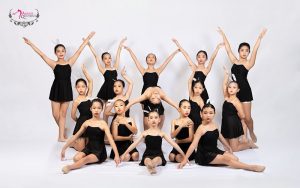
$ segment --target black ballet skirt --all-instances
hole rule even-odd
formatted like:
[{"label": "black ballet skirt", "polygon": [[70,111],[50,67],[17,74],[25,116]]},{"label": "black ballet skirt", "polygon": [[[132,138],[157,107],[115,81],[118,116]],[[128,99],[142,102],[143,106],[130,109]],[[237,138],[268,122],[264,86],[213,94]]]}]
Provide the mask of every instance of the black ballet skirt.
[{"label": "black ballet skirt", "polygon": [[105,161],[107,157],[107,154],[104,141],[105,132],[98,127],[94,127],[88,126],[86,129],[85,134],[88,139],[88,142],[84,149],[81,151],[87,155],[92,154],[93,154],[97,157],[98,161],[95,163],[101,163]]},{"label": "black ballet skirt", "polygon": [[161,102],[157,104],[154,104],[149,101],[150,100],[145,100],[143,104],[144,104],[144,117],[148,117],[149,113],[150,112],[154,110],[158,112],[160,116],[161,115],[164,115],[164,108]]},{"label": "black ballet skirt", "polygon": [[[201,80],[199,81],[203,84],[202,85],[204,88],[203,92],[201,93],[201,97],[203,100],[205,104],[209,98],[209,96],[207,90],[205,86],[205,82],[204,84],[206,77],[206,75],[201,71],[195,71],[194,78],[197,80]],[[195,82],[194,80],[193,82]]]},{"label": "black ballet skirt", "polygon": [[[185,127],[181,128],[180,132],[177,134],[176,139],[179,140],[185,139],[189,137],[189,129],[188,127]],[[186,154],[187,151],[191,144],[191,142],[187,143],[178,143],[179,147],[182,149],[185,154]],[[179,154],[179,153],[174,147],[170,153],[174,154],[175,155]],[[189,160],[194,160],[195,151],[190,155]],[[175,125],[175,130],[180,126],[176,125]]]},{"label": "black ballet skirt", "polygon": [[[118,152],[120,156],[126,151],[133,142],[129,140],[125,140],[127,141],[115,141],[115,143],[117,147]],[[121,136],[128,136],[132,134],[133,134],[126,126],[125,124],[119,124],[118,127],[118,135]],[[114,151],[112,150],[111,149],[110,158],[114,159],[115,155]],[[129,153],[130,155],[134,153],[134,152],[138,152],[136,148],[135,148],[130,152]],[[131,124],[133,123],[129,122],[130,125],[133,125]],[[130,159],[131,161],[133,160],[131,159]]]},{"label": "black ballet skirt", "polygon": [[55,78],[52,85],[50,92],[49,98],[51,101],[60,102],[66,102],[71,101],[73,100],[73,96],[71,82],[71,66],[68,64],[62,65],[57,63],[53,71],[54,73]]},{"label": "black ballet skirt", "polygon": [[98,93],[97,97],[105,101],[112,99],[116,96],[113,90],[113,87],[114,83],[117,79],[117,75],[118,75],[116,70],[106,70],[104,74],[104,80],[105,78],[103,85],[101,87],[99,92]]},{"label": "black ballet skirt", "polygon": [[[78,109],[80,114],[76,122],[75,129],[74,127],[73,135],[74,135],[78,132],[82,125],[85,121],[92,118],[92,114],[90,110],[91,105],[91,101],[89,100],[85,100],[87,101],[83,101],[77,106],[77,110]],[[82,137],[86,137],[84,132],[81,136]]]},{"label": "black ballet skirt", "polygon": [[218,129],[216,129],[212,131],[208,131],[200,138],[195,156],[195,162],[200,165],[207,166],[212,164],[208,164],[215,159],[218,154],[223,155],[225,152],[217,148],[217,141],[219,136],[219,132]]},{"label": "black ballet skirt", "polygon": [[237,94],[238,99],[242,102],[249,102],[253,100],[252,91],[249,83],[247,79],[248,72],[249,72],[245,67],[245,66],[241,64],[239,65],[234,64],[231,69],[231,73],[235,75],[236,78],[236,82],[238,83],[240,89],[238,93]]},{"label": "black ballet skirt", "polygon": [[157,86],[158,81],[159,77],[157,73],[158,72],[145,72],[143,76],[143,81],[144,83],[141,94],[143,94],[147,88]]},{"label": "black ballet skirt", "polygon": [[161,148],[162,144],[162,137],[158,135],[158,136],[147,135],[145,138],[146,149],[142,157],[142,159],[139,165],[144,166],[145,166],[144,162],[145,158],[148,158],[153,159],[156,157],[161,157],[162,162],[161,166],[165,166],[166,165],[166,161],[165,159]]},{"label": "black ballet skirt", "polygon": [[223,136],[223,137],[228,139],[237,138],[244,134],[244,133],[241,121],[238,115],[238,113],[235,107],[232,103],[228,102],[225,100],[223,104],[222,118],[221,133]]},{"label": "black ballet skirt", "polygon": [[202,121],[202,119],[200,115],[201,109],[202,108],[198,105],[199,104],[195,102],[190,99],[189,100],[191,106],[191,110],[189,116],[189,118],[193,121],[194,125],[194,132],[196,132],[197,128],[201,125]]}]

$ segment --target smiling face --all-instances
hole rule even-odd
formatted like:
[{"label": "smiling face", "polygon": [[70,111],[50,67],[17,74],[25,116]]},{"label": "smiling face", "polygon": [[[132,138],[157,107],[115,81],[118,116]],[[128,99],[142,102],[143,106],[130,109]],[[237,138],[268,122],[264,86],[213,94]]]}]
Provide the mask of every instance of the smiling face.
[{"label": "smiling face", "polygon": [[239,93],[239,88],[237,83],[233,81],[229,83],[227,89],[229,95],[236,95],[237,93],[238,91]]},{"label": "smiling face", "polygon": [[205,51],[199,51],[197,54],[196,58],[199,65],[200,64],[204,64],[205,63],[207,59],[207,55]]},{"label": "smiling face", "polygon": [[120,115],[120,114],[124,113],[125,109],[125,105],[126,106],[124,101],[120,100],[117,100],[114,104],[114,109],[116,113],[116,114]]},{"label": "smiling face", "polygon": [[148,123],[149,127],[155,128],[159,126],[158,125],[160,122],[160,118],[158,112],[150,112],[148,115]]},{"label": "smiling face", "polygon": [[55,54],[59,60],[63,60],[65,57],[66,51],[65,47],[61,45],[57,45],[55,48]]},{"label": "smiling face", "polygon": [[122,85],[121,81],[115,81],[114,84],[113,89],[115,94],[118,95],[122,94],[123,92],[123,88],[124,90],[123,83]]},{"label": "smiling face", "polygon": [[100,114],[102,110],[102,106],[101,102],[97,101],[93,101],[92,104],[91,108],[90,109],[92,113],[93,117],[99,118]]},{"label": "smiling face", "polygon": [[156,58],[155,54],[151,53],[147,55],[146,59],[146,63],[149,65],[154,65],[156,62]]},{"label": "smiling face", "polygon": [[179,110],[180,114],[184,117],[188,117],[190,113],[191,109],[191,107],[190,102],[186,101],[182,101],[184,102],[180,102],[179,106]]},{"label": "smiling face", "polygon": [[76,82],[76,89],[79,95],[85,95],[87,91],[87,87],[86,83],[82,80],[80,80]]},{"label": "smiling face", "polygon": [[215,115],[215,109],[209,106],[207,107],[203,107],[203,111],[202,109],[201,114],[202,121],[206,121],[204,122],[208,123],[212,122]]}]

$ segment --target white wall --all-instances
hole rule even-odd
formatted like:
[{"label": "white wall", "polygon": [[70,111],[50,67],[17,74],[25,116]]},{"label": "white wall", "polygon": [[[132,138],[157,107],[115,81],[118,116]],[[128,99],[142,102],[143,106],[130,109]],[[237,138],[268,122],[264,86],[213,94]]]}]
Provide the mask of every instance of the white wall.
[{"label": "white wall", "polygon": [[[57,133],[57,128],[51,114],[50,103],[48,99],[50,89],[53,79],[52,71],[33,50],[23,42],[22,36],[26,36],[51,58],[55,58],[53,51],[56,39],[66,45],[69,57],[81,43],[81,38],[87,35],[90,31],[96,31],[96,35],[91,41],[99,54],[104,51],[108,51],[115,55],[119,40],[125,36],[129,37],[126,44],[130,46],[145,67],[145,55],[153,51],[157,56],[159,65],[172,52],[176,49],[170,38],[176,37],[193,59],[198,50],[203,49],[207,51],[210,56],[221,39],[216,30],[219,25],[223,28],[235,53],[240,42],[247,41],[253,46],[257,36],[263,27],[268,28],[268,32],[262,42],[257,57],[256,66],[249,72],[249,80],[254,94],[253,113],[258,139],[263,139],[265,144],[287,136],[291,142],[295,141],[299,131],[298,120],[299,112],[298,107],[300,103],[297,97],[300,92],[300,77],[299,52],[300,42],[299,11],[300,3],[296,1],[261,1],[257,0],[244,2],[231,0],[227,1],[189,1],[169,0],[161,1],[157,0],[141,1],[128,0],[118,1],[114,0],[104,1],[42,1],[34,0],[29,2],[3,0],[0,7],[0,44],[1,65],[0,70],[0,83],[1,87],[0,100],[1,139],[56,139]],[[166,69],[160,76],[159,85],[176,101],[187,97],[187,81],[191,72],[182,54],[178,54]],[[213,68],[206,81],[206,85],[218,112],[217,121],[220,121],[221,106],[223,102],[221,87],[223,76],[222,65],[230,66],[225,50],[221,49],[215,61]],[[97,68],[91,52],[86,48],[73,68],[72,82],[82,76],[80,65],[85,63],[94,80],[94,97],[103,83],[103,78]],[[40,13],[39,21],[32,26],[24,28],[16,26],[9,22],[8,13],[11,8],[20,8],[26,10],[38,9]],[[123,49],[121,57],[121,68],[126,64],[128,74],[135,82],[132,98],[137,97],[140,93],[142,86],[142,78],[127,52]],[[176,111],[165,104],[166,110],[166,118],[164,130],[169,131],[170,121],[177,116]],[[135,105],[131,111],[141,128],[141,105]],[[69,118],[67,122],[71,132],[75,124]]]}]

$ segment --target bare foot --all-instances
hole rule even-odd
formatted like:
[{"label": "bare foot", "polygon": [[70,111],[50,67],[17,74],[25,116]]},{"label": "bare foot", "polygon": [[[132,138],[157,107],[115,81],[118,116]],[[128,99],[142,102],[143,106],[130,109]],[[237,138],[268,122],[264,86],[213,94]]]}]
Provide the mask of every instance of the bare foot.
[{"label": "bare foot", "polygon": [[246,136],[242,136],[241,143],[247,143],[248,142],[248,138]]},{"label": "bare foot", "polygon": [[259,147],[255,144],[254,143],[252,140],[249,140],[249,144],[251,149],[255,149]]},{"label": "bare foot", "polygon": [[256,143],[257,142],[257,138],[254,132],[250,132],[250,136],[253,142]]},{"label": "bare foot", "polygon": [[158,173],[157,172],[155,167],[150,170],[152,171],[149,171],[151,175]]},{"label": "bare foot", "polygon": [[70,168],[69,170],[68,166],[64,166],[62,169],[62,171],[65,175],[66,174],[70,172]]},{"label": "bare foot", "polygon": [[251,170],[251,171],[258,172],[263,172],[264,171],[266,167],[264,166],[256,165],[252,165]]}]

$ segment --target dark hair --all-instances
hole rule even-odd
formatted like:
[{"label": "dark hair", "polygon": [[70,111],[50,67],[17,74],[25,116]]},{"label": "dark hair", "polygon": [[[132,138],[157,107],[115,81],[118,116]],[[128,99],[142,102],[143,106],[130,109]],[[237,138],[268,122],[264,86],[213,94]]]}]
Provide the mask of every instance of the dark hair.
[{"label": "dark hair", "polygon": [[125,87],[125,82],[123,80],[119,79],[118,79],[114,81],[114,83],[119,82],[121,82],[122,86]]},{"label": "dark hair", "polygon": [[228,86],[232,83],[238,84],[237,85],[239,89],[239,84],[235,81],[233,80],[229,82],[228,85]]},{"label": "dark hair", "polygon": [[160,116],[158,111],[159,110],[155,108],[153,109],[148,113],[148,118],[150,114],[151,113],[157,113],[158,115],[159,116]]},{"label": "dark hair", "polygon": [[208,103],[204,104],[204,105],[201,110],[202,113],[204,109],[207,108],[212,108],[214,111],[215,113],[215,109],[214,105],[211,104],[211,103]]},{"label": "dark hair", "polygon": [[114,103],[118,102],[119,101],[124,103],[125,105],[125,101],[121,99],[117,99]]},{"label": "dark hair", "polygon": [[182,99],[179,103],[179,107],[181,107],[184,102],[186,102],[191,103],[186,99]]},{"label": "dark hair", "polygon": [[203,88],[204,89],[205,89],[204,86],[201,81],[197,79],[196,81],[192,81],[192,91],[194,94],[194,89],[193,91],[194,86],[198,83],[200,83]]},{"label": "dark hair", "polygon": [[104,52],[103,54],[102,52],[101,59],[103,60],[105,55],[110,55],[110,56],[112,55],[108,52]]},{"label": "dark hair", "polygon": [[66,50],[65,46],[62,44],[57,44],[54,48],[54,52],[56,53],[57,48],[62,47]]},{"label": "dark hair", "polygon": [[249,47],[248,48],[250,53],[250,44],[245,42],[242,43],[241,42],[238,48],[238,53],[243,46]]},{"label": "dark hair", "polygon": [[152,53],[150,53],[146,56],[146,60],[147,62],[147,58],[151,55],[153,55],[155,59],[155,62],[157,60],[156,55]]},{"label": "dark hair", "polygon": [[201,50],[197,52],[199,53],[196,54],[196,58],[200,53],[204,53],[205,57],[206,55],[206,60],[208,56],[207,57],[207,52],[203,50]]},{"label": "dark hair", "polygon": [[91,106],[95,103],[97,102],[100,103],[102,108],[103,108],[103,103],[101,99],[97,98],[96,98],[92,100],[91,105]]},{"label": "dark hair", "polygon": [[86,87],[87,85],[87,83],[85,79],[81,78],[80,78],[76,80],[75,85],[76,87],[79,82],[83,82],[85,85]]}]

